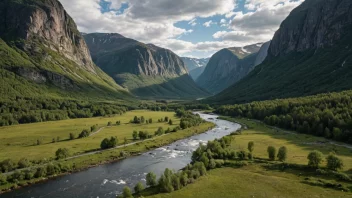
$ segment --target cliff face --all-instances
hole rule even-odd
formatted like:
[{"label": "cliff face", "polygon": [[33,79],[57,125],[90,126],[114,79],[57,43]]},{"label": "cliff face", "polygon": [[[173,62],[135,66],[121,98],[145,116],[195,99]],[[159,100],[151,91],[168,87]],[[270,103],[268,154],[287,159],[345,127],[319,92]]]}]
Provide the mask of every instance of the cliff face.
[{"label": "cliff face", "polygon": [[264,63],[257,67],[242,80],[209,100],[221,103],[238,103],[279,98],[294,97],[337,91],[348,90],[352,88],[352,0],[307,0],[290,13],[290,14],[282,23],[279,30],[275,34],[268,51],[268,56]]},{"label": "cliff face", "polygon": [[[258,53],[261,49],[262,43],[242,47],[237,47],[229,48],[221,50],[212,56],[204,71],[197,80],[197,84],[212,93],[218,93],[230,86],[241,79],[249,73],[256,66],[255,63],[256,62]],[[264,59],[262,60],[258,57],[257,63],[261,63]],[[261,55],[262,57],[265,49],[263,49]]]},{"label": "cliff face", "polygon": [[[0,54],[4,55],[0,61],[0,68],[3,79],[2,80],[11,86],[16,87],[15,84],[20,84],[28,90],[39,90],[42,94],[79,97],[88,93],[95,96],[102,95],[111,97],[127,95],[127,91],[118,85],[107,75],[98,68],[92,61],[89,50],[83,38],[77,29],[76,24],[57,0],[2,0],[0,3]],[[12,89],[10,94],[8,87],[0,87],[2,92],[10,96],[22,95],[16,89]],[[9,79],[5,79],[12,74],[17,78]]]},{"label": "cliff face", "polygon": [[205,67],[208,63],[210,59],[211,58],[196,58],[182,57],[182,59],[186,66],[189,72],[190,72],[195,69],[202,67]]},{"label": "cliff face", "polygon": [[117,74],[128,73],[138,75],[154,76],[175,77],[187,74],[187,70],[182,60],[170,50],[164,49],[151,44],[144,44],[135,40],[123,37],[122,35],[116,34],[107,34],[96,33],[84,35],[84,36],[88,45],[91,50],[94,61],[98,66],[112,76]]},{"label": "cliff face", "polygon": [[[140,97],[177,98],[190,97],[194,98],[207,96],[208,93],[197,87],[192,79],[188,76],[188,72],[184,63],[181,58],[171,51],[151,44],[145,44],[132,39],[126,38],[118,34],[111,34],[96,33],[83,35],[92,53],[93,60],[101,69],[114,78],[116,82],[122,85]],[[181,78],[183,82],[180,82]]]},{"label": "cliff face", "polygon": [[22,39],[28,42],[20,46],[25,50],[29,51],[36,48],[35,42],[39,42],[54,51],[73,61],[87,70],[95,74],[96,72],[94,65],[91,59],[89,51],[73,20],[66,12],[60,2],[56,0],[21,0],[17,1],[11,0],[3,0],[0,4],[0,37],[4,38],[4,40]]},{"label": "cliff face", "polygon": [[293,52],[302,52],[309,49],[315,49],[334,46],[333,45],[345,35],[350,30],[350,26],[352,23],[352,12],[351,8],[352,2],[351,0],[307,0],[292,12],[289,17],[281,24],[280,29],[276,32],[271,44],[269,51],[270,56],[277,56],[287,54]]}]

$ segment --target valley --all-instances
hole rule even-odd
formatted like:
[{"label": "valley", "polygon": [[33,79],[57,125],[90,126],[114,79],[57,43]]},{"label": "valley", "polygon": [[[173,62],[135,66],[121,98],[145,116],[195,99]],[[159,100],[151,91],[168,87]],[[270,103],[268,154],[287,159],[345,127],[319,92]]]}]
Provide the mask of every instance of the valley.
[{"label": "valley", "polygon": [[228,197],[352,197],[352,0],[282,0],[278,1],[228,0],[217,1],[195,0],[191,2],[167,0],[160,1],[142,0],[1,0],[0,5],[0,198],[21,197],[28,198],[45,197],[164,198],[203,197],[207,198]]}]

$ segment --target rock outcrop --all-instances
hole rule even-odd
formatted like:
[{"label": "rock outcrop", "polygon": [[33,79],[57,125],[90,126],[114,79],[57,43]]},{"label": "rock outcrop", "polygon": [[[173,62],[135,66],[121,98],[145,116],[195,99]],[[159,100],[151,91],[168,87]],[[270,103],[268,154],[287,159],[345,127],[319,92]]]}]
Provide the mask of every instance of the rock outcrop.
[{"label": "rock outcrop", "polygon": [[[199,85],[208,91],[215,94],[220,92],[240,80],[248,74],[256,65],[261,63],[264,60],[265,50],[267,50],[267,42],[261,51],[262,43],[257,44],[251,45],[243,47],[236,47],[223,49],[216,53],[212,56],[204,71],[197,80],[197,84]],[[258,57],[258,53],[260,50],[260,57]]]},{"label": "rock outcrop", "polygon": [[189,72],[190,72],[195,69],[202,67],[205,67],[208,63],[210,59],[211,58],[196,58],[182,57],[182,59],[186,66]]},{"label": "rock outcrop", "polygon": [[[197,87],[195,83],[188,75],[187,69],[181,58],[171,51],[151,44],[145,44],[132,39],[127,38],[119,34],[114,34],[95,33],[83,35],[92,54],[93,60],[101,69],[114,78],[116,82],[127,88],[133,93],[140,97],[171,98],[196,98],[208,95],[208,93]],[[182,79],[182,82],[176,79]]]}]

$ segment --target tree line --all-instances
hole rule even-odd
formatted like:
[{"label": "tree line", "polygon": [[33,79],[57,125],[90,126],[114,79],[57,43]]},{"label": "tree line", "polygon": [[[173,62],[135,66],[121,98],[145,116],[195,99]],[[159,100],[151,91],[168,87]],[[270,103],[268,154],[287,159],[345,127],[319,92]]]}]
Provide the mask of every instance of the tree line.
[{"label": "tree line", "polygon": [[49,121],[54,121],[67,119],[80,118],[86,118],[111,115],[118,114],[122,114],[133,108],[117,104],[105,103],[95,103],[84,101],[70,100],[54,99],[24,98],[18,97],[12,101],[0,101],[0,126],[5,126],[30,123]]},{"label": "tree line", "polygon": [[295,98],[274,100],[248,103],[248,104],[225,105],[217,108],[216,112],[222,115],[237,117],[245,117],[251,119],[255,119],[263,121],[269,125],[296,131],[300,133],[310,134],[349,143],[352,143],[352,91],[344,91],[346,92],[323,94],[314,96]]}]

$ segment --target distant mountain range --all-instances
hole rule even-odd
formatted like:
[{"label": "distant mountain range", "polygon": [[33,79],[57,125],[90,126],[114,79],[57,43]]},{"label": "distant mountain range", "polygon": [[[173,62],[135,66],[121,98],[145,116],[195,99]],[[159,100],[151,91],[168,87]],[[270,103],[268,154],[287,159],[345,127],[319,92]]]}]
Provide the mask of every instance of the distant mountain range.
[{"label": "distant mountain range", "polygon": [[145,44],[135,40],[127,38],[119,34],[111,34],[96,33],[92,34],[85,34],[84,37],[90,50],[94,62],[105,72],[115,79],[116,82],[129,90],[134,94],[140,97],[145,98],[195,98],[208,96],[209,93],[198,87],[188,74],[187,68],[181,58],[171,51],[151,44]]},{"label": "distant mountain range", "polygon": [[211,58],[196,58],[182,57],[182,59],[184,62],[189,72],[190,71],[191,71],[197,68],[206,66],[208,63],[210,59]]},{"label": "distant mountain range", "polygon": [[255,68],[251,73],[242,80],[224,91],[218,95],[207,100],[216,103],[242,103],[244,102],[309,95],[327,92],[352,89],[352,0],[307,0],[293,10],[287,18],[282,23],[279,30],[275,34],[268,51],[268,56],[264,63]]},{"label": "distant mountain range", "polygon": [[244,77],[265,59],[267,52],[268,47],[270,42],[265,43],[260,43],[243,47],[236,47],[223,49],[216,53],[212,56],[203,73],[197,79],[197,84],[213,94],[217,94],[235,83],[240,80]]},{"label": "distant mountain range", "polygon": [[72,18],[68,15],[61,4],[56,0],[47,0],[43,1],[31,0],[22,1],[6,0],[1,0],[0,5],[0,69],[1,81],[0,94],[4,100],[19,97],[64,97],[85,99],[98,98],[105,98],[124,99],[133,97],[129,92],[120,86],[93,63],[89,51],[83,38],[77,29],[76,25]]}]

